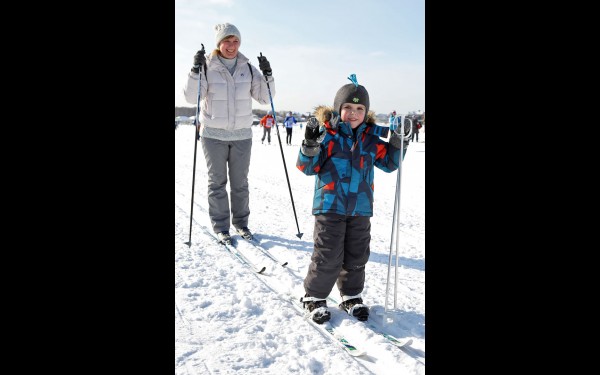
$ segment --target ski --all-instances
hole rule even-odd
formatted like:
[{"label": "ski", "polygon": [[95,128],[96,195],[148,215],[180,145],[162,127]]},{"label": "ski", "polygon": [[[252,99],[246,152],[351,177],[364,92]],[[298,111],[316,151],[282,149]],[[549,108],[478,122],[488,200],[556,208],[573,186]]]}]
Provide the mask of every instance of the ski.
[{"label": "ski", "polygon": [[[346,352],[355,357],[362,356],[366,354],[366,352],[357,348],[351,344],[342,336],[338,333],[336,333],[334,329],[328,321],[323,324],[325,330],[337,340],[342,344],[346,351]],[[312,322],[316,325],[318,323]]]},{"label": "ski", "polygon": [[244,240],[252,245],[266,256],[278,264],[282,267],[286,267],[288,264],[288,262],[282,262],[276,258],[259,244],[255,237],[251,240],[249,240],[241,236]]},{"label": "ski", "polygon": [[[400,348],[411,345],[413,341],[411,338],[398,338],[386,333],[378,326],[372,322],[368,321],[363,322],[370,330],[377,334],[382,336],[388,340],[388,342],[397,347]],[[327,299],[337,306],[339,309],[339,304],[333,297],[328,297]],[[346,314],[348,313],[342,309]],[[354,317],[348,314],[349,316]]]},{"label": "ski", "polygon": [[[308,315],[307,320],[314,326],[333,337],[337,342],[343,346],[350,355],[357,357],[362,356],[366,354],[365,350],[361,350],[347,341],[345,337],[336,332],[329,322],[321,324],[315,323]],[[378,327],[371,322],[367,321],[365,325],[373,332],[384,337],[388,342],[397,347],[401,348],[412,344],[413,340],[409,338],[397,338],[384,332]],[[259,245],[256,239],[249,240],[242,237],[245,241],[249,243],[269,257],[269,258],[283,267],[287,266],[287,262],[283,263],[283,264]],[[290,296],[292,304],[298,311],[304,315],[307,315],[306,312],[303,307],[298,304],[294,298]],[[331,297],[327,298],[334,304],[339,307],[339,303]],[[346,315],[347,311],[342,310]]]},{"label": "ski", "polygon": [[354,357],[360,357],[366,355],[366,351],[360,349],[351,343],[331,325],[330,321],[319,324],[313,321],[310,316],[304,308],[300,304],[296,299],[296,297],[289,295],[289,301],[296,310],[303,315],[304,318],[314,327],[319,330],[332,340],[342,347],[347,353]]},{"label": "ski", "polygon": [[[332,337],[337,342],[351,355],[355,357],[359,357],[365,355],[366,351],[360,349],[352,344],[342,335],[338,333],[328,321],[322,324],[314,322],[294,297],[290,296],[291,303],[296,309],[305,316],[310,323],[318,329]],[[368,321],[363,323],[373,332],[384,337],[391,344],[399,348],[411,345],[413,341],[411,338],[398,338],[386,333],[373,323]],[[211,233],[217,242],[225,247],[243,263],[252,268],[257,273],[262,274],[265,270],[265,266],[260,270],[255,266],[231,244],[225,244],[218,241],[217,236]],[[261,247],[256,239],[249,240],[239,236],[284,268],[288,262],[282,263],[265,249]],[[328,297],[329,300],[339,308],[339,304],[333,297]],[[348,312],[341,310],[346,314]],[[208,232],[204,227],[203,229]]]},{"label": "ski", "polygon": [[217,235],[209,230],[205,226],[200,226],[203,231],[207,234],[213,237],[216,243],[217,243],[223,247],[237,258],[241,262],[251,268],[255,272],[259,274],[263,274],[266,269],[266,267],[259,268],[255,265],[234,246],[233,242],[229,243],[230,242],[223,242],[218,239]]},{"label": "ski", "polygon": [[410,338],[397,338],[392,336],[385,333],[375,331],[378,329],[371,325],[368,326],[371,328],[375,328],[373,331],[381,335],[386,338],[390,342],[399,348],[412,345],[413,340]]}]

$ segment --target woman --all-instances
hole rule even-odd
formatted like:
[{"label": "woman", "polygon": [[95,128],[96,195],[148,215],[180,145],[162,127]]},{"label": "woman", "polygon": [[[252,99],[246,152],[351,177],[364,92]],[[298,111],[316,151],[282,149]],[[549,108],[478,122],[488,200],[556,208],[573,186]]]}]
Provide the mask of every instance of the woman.
[{"label": "woman", "polygon": [[[249,241],[254,238],[248,227],[249,215],[249,199],[248,176],[252,142],[252,98],[261,104],[270,104],[269,87],[271,95],[275,95],[274,81],[270,64],[264,55],[258,56],[260,71],[249,63],[249,59],[239,52],[242,37],[239,31],[233,24],[225,23],[215,25],[216,48],[207,58],[204,54],[204,50],[198,51],[194,57],[194,65],[188,76],[184,91],[185,98],[190,103],[197,103],[198,95],[198,81],[200,77],[200,127],[199,134],[208,170],[208,196],[209,214],[214,232],[222,243],[231,244],[230,223],[234,226],[238,234]],[[229,176],[231,200],[226,189]]]}]

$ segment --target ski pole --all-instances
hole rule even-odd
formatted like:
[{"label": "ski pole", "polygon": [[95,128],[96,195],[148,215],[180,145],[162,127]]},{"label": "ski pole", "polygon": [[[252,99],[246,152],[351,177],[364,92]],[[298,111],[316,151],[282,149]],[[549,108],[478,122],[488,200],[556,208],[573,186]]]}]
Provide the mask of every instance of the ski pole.
[{"label": "ski pole", "polygon": [[[401,181],[404,145],[404,140],[408,138],[405,134],[405,122],[408,120],[409,129],[412,129],[412,122],[409,118],[404,120],[406,121],[401,123],[401,129],[400,134],[402,134],[401,143],[399,163],[397,174],[396,188],[394,204],[392,227],[392,232],[390,244],[390,250],[388,262],[388,268],[384,307],[386,313],[388,310],[388,301],[390,285],[390,278],[392,259],[392,250],[395,254],[394,286],[394,300],[393,309],[396,310],[397,306],[398,266],[399,230],[399,217],[400,209],[401,187]],[[394,124],[397,125],[397,116],[394,119]]]},{"label": "ski pole", "polygon": [[[388,266],[386,282],[386,287],[384,307],[386,313],[389,305],[388,301],[390,285],[390,278],[392,258],[392,254],[394,246],[394,240],[396,236],[396,230],[397,214],[399,202],[398,191],[398,178],[399,174],[397,171],[397,176],[395,196],[393,212],[392,225],[391,237],[390,242],[390,249],[388,261]],[[398,125],[398,118],[399,117],[395,116],[392,122],[394,130],[394,132]]]},{"label": "ski pole", "polygon": [[[194,150],[193,171],[192,184],[191,201],[190,218],[189,241],[185,243],[191,248],[192,225],[194,200],[194,194],[196,163],[197,146],[199,135],[199,114],[200,110],[201,88],[201,73],[199,69],[197,102],[195,118],[194,123],[196,129],[195,133],[194,142]],[[201,53],[204,54],[204,45],[201,43],[202,46]],[[200,65],[200,70],[202,67]]]},{"label": "ski pole", "polygon": [[[275,122],[275,126],[277,131],[277,136],[279,144],[284,167],[284,169],[288,186],[291,199],[292,206],[297,227],[298,232],[296,236],[301,239],[303,234],[300,231],[297,217],[294,202],[290,183],[286,166],[284,154],[279,132],[277,125],[276,114],[271,93],[269,82],[267,77],[265,75],[265,78],[267,85],[271,107]],[[260,52],[259,64],[262,56],[262,52]]]}]

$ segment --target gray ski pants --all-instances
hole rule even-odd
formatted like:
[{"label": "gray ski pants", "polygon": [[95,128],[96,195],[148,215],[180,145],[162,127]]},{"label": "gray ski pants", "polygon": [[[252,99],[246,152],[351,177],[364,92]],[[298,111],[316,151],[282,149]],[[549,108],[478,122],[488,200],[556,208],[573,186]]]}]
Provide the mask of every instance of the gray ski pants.
[{"label": "gray ski pants", "polygon": [[337,287],[342,296],[357,295],[363,291],[365,279],[365,267],[370,255],[371,226],[370,217],[362,216],[346,216],[334,214],[315,215],[314,237],[314,249],[306,277],[304,281],[304,289],[309,296],[320,298],[327,298],[337,280]]},{"label": "gray ski pants", "polygon": [[[251,139],[231,141],[223,141],[211,138],[202,137],[201,141],[208,171],[208,196],[209,214],[213,229],[217,233],[230,230],[230,221],[236,229],[248,226],[249,212],[249,192],[248,177],[252,143]],[[231,205],[231,220],[230,217],[230,207],[227,189],[228,176],[230,183]]]}]

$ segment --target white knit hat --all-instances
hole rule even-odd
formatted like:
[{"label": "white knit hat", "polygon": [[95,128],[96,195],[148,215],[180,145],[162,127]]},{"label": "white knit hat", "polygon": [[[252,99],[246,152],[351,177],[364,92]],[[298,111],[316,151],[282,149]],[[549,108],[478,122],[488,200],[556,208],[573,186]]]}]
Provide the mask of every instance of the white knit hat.
[{"label": "white knit hat", "polygon": [[214,26],[216,32],[215,39],[217,48],[219,48],[220,42],[227,37],[232,35],[237,37],[241,43],[241,35],[238,29],[233,24],[227,23],[222,24],[218,24]]}]

